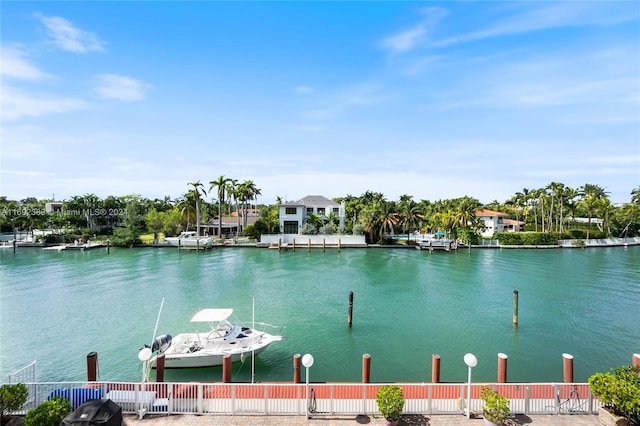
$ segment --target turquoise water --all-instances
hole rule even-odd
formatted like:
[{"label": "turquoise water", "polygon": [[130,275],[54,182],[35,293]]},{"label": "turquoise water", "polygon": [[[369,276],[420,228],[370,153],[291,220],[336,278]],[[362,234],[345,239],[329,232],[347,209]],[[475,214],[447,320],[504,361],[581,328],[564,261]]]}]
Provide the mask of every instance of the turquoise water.
[{"label": "turquoise water", "polygon": [[[473,352],[479,360],[473,380],[495,381],[497,372],[497,352],[509,355],[508,380],[513,382],[562,380],[562,352],[574,355],[575,381],[585,381],[592,373],[631,363],[632,354],[640,351],[640,246],[591,249],[523,250],[461,250],[452,254],[398,249],[299,250],[295,252],[250,248],[224,248],[200,253],[163,249],[122,249],[56,252],[32,248],[0,251],[0,373],[4,382],[9,373],[37,359],[40,381],[85,380],[87,353],[98,352],[100,380],[139,380],[138,349],[151,340],[161,300],[166,297],[157,334],[173,334],[194,329],[188,318],[203,307],[232,307],[238,317],[250,324],[254,297],[256,320],[287,327],[288,340],[271,345],[256,362],[256,381],[289,381],[293,378],[292,355],[311,353],[316,360],[310,374],[313,381],[360,381],[362,354],[371,354],[371,381],[430,382],[432,353],[441,354],[441,381],[466,381],[465,353]],[[221,368],[167,371],[166,380],[221,380]],[[251,363],[234,364],[233,381],[251,381]],[[519,327],[512,326],[513,290],[519,290]],[[348,292],[354,291],[353,327],[347,327]]]}]

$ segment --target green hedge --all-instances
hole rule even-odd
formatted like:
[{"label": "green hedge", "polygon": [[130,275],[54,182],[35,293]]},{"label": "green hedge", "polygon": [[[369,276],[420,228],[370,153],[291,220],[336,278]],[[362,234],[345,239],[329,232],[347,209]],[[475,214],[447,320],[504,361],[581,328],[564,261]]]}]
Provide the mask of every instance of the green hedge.
[{"label": "green hedge", "polygon": [[558,245],[558,239],[557,235],[551,233],[531,232],[524,232],[520,233],[512,232],[506,233],[495,233],[494,238],[499,240],[500,245]]}]

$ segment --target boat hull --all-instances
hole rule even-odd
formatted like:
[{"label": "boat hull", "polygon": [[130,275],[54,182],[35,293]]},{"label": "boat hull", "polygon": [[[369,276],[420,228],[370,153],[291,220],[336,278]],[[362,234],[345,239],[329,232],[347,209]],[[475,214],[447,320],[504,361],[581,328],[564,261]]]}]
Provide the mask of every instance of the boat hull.
[{"label": "boat hull", "polygon": [[[260,332],[256,337],[246,338],[241,342],[236,342],[232,345],[225,342],[207,342],[201,349],[194,349],[194,342],[206,342],[207,334],[187,333],[175,337],[171,345],[164,353],[164,369],[213,367],[222,365],[225,356],[230,354],[232,362],[237,362],[255,355],[256,356],[266,349],[271,343],[283,340],[283,336],[275,336]],[[157,355],[148,362],[151,368],[157,368]]]},{"label": "boat hull", "polygon": [[212,245],[212,238],[185,238],[171,237],[169,238],[165,238],[165,240],[170,246],[180,247],[188,249],[199,249],[210,248]]},{"label": "boat hull", "polygon": [[[222,365],[225,354],[199,353],[193,354],[175,354],[165,355],[165,369],[196,368],[214,367]],[[267,345],[252,352],[244,352],[244,359],[249,359],[252,355],[256,356],[266,349]],[[243,353],[230,353],[232,363],[242,361],[243,359]],[[157,368],[155,357],[150,362],[151,368]]]}]

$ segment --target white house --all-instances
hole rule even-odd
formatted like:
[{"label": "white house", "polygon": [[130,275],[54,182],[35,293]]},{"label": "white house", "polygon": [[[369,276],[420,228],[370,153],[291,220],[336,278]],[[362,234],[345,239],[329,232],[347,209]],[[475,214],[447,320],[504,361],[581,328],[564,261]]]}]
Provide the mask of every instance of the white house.
[{"label": "white house", "polygon": [[483,209],[475,211],[475,216],[485,224],[485,230],[480,234],[485,237],[491,237],[497,232],[519,232],[523,231],[525,222],[507,219],[508,214],[506,213]]},{"label": "white house", "polygon": [[320,195],[309,195],[299,200],[287,202],[280,205],[280,230],[282,234],[298,234],[303,225],[308,219],[310,215],[314,214],[323,217],[327,217],[332,213],[338,216],[340,220],[340,224],[344,224],[345,211],[344,206]]}]

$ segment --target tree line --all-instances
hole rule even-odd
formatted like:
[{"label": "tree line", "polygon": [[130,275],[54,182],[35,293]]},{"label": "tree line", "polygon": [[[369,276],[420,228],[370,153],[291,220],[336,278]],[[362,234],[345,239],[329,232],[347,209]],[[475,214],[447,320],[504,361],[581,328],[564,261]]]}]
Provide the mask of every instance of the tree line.
[{"label": "tree line", "polygon": [[[387,199],[382,192],[367,191],[359,196],[348,195],[332,199],[345,205],[345,219],[343,224],[333,212],[327,216],[309,215],[302,230],[303,233],[349,233],[364,234],[370,243],[381,242],[391,235],[442,232],[451,238],[474,242],[482,230],[483,223],[475,214],[478,209],[487,209],[507,213],[509,218],[524,222],[524,231],[555,234],[563,238],[627,237],[640,235],[640,187],[633,189],[628,203],[618,206],[612,204],[605,189],[595,184],[586,184],[574,189],[557,181],[536,189],[524,188],[503,202],[493,201],[487,204],[468,196],[453,199],[416,201],[411,195],[401,195],[397,201]],[[218,235],[222,235],[222,217],[236,215],[237,228],[241,234],[257,239],[262,234],[279,232],[279,208],[282,203],[282,197],[276,197],[275,205],[257,204],[261,191],[251,179],[242,182],[222,175],[206,184],[199,181],[187,182],[186,192],[177,198],[148,199],[139,195],[111,196],[102,199],[94,194],[74,196],[62,201],[60,209],[51,213],[46,212],[45,205],[53,200],[41,200],[31,197],[20,200],[10,200],[0,196],[0,227],[3,232],[26,231],[32,232],[36,229],[53,229],[58,235],[113,235],[114,245],[132,245],[138,243],[140,234],[151,233],[156,241],[160,235],[174,236],[185,230],[199,230],[200,224],[217,224]],[[253,224],[248,224],[247,220],[252,206],[259,212],[259,219]],[[579,222],[576,218],[587,219]]]}]

